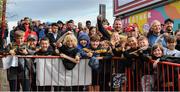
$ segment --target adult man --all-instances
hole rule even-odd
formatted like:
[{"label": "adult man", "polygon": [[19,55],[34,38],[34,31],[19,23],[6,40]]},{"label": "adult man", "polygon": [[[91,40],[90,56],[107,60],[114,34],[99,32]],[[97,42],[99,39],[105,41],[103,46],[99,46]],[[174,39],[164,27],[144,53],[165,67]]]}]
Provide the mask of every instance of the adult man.
[{"label": "adult man", "polygon": [[118,32],[120,34],[124,31],[122,30],[123,28],[122,22],[120,18],[116,18],[114,21],[113,25],[114,29],[112,30],[107,30],[103,24],[103,20],[106,20],[101,16],[103,15],[99,15],[97,18],[98,30],[102,33],[103,37],[103,39],[104,39],[108,40],[106,39],[110,40],[110,35],[111,37],[112,32]]},{"label": "adult man", "polygon": [[57,23],[53,23],[51,24],[52,28],[52,32],[48,33],[47,36],[47,37],[50,41],[51,46],[55,49],[56,45],[57,44],[55,44],[60,37],[60,34],[58,34],[58,27]]},{"label": "adult man", "polygon": [[165,20],[164,23],[164,32],[166,33],[170,33],[168,34],[174,35],[173,30],[174,21],[171,19],[169,18]]},{"label": "adult man", "polygon": [[74,33],[74,34],[77,38],[77,32],[75,30],[74,25],[74,21],[73,20],[69,20],[69,22],[68,20],[66,26],[67,24],[66,29],[66,31],[63,31],[61,35],[61,36],[67,32],[69,31],[73,33]]},{"label": "adult man", "polygon": [[123,26],[122,22],[120,18],[116,18],[114,21],[113,25],[114,31],[119,33],[120,35],[123,31]]},{"label": "adult man", "polygon": [[87,20],[86,22],[86,26],[89,30],[91,26],[91,21],[89,20]]}]

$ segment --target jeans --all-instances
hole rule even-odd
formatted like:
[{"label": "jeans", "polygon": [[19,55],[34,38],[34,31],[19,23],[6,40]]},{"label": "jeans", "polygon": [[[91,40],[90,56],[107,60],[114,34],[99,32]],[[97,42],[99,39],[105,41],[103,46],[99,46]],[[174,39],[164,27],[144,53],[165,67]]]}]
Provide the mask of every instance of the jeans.
[{"label": "jeans", "polygon": [[10,90],[11,91],[19,91],[20,89],[20,84],[22,86],[22,90],[25,91],[30,91],[30,83],[29,79],[20,79],[18,80],[9,80]]}]

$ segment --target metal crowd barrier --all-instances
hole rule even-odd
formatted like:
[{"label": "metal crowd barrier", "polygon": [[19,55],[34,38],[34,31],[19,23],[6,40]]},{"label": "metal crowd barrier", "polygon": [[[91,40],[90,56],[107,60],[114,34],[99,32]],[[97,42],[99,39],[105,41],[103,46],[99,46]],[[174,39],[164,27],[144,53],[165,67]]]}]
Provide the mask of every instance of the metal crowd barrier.
[{"label": "metal crowd barrier", "polygon": [[[151,61],[147,62],[139,62],[138,60],[133,62],[128,62],[121,58],[117,57],[113,57],[112,59],[108,60],[100,60],[99,62],[100,66],[98,70],[92,70],[90,66],[88,65],[89,59],[81,59],[80,63],[76,65],[73,69],[74,70],[67,70],[62,63],[63,59],[59,56],[18,56],[17,55],[18,59],[23,58],[25,58],[33,60],[33,63],[30,63],[31,66],[35,65],[35,67],[31,67],[29,71],[30,89],[32,91],[49,91],[53,90],[58,91],[110,91],[176,91],[180,90],[180,72],[179,70],[180,64],[168,62],[159,62],[156,68],[153,68],[153,65]],[[1,68],[0,87],[0,91],[9,91],[9,84],[6,77],[6,69]],[[6,62],[8,61],[4,61],[2,62]],[[6,86],[3,85],[6,84]]]}]

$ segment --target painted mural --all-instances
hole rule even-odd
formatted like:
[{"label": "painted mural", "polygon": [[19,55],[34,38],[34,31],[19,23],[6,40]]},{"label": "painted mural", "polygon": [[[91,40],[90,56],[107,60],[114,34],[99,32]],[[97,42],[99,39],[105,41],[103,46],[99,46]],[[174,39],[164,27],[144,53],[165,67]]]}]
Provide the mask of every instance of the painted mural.
[{"label": "painted mural", "polygon": [[178,0],[174,2],[164,6],[160,7],[147,11],[143,12],[127,17],[123,19],[123,22],[125,26],[129,23],[137,23],[139,27],[140,31],[141,32],[143,33],[144,31],[148,31],[150,27],[152,21],[155,20],[159,20],[163,25],[165,19],[166,20],[168,18],[170,18],[174,20],[174,30],[178,30],[176,29],[180,28],[180,1]]}]

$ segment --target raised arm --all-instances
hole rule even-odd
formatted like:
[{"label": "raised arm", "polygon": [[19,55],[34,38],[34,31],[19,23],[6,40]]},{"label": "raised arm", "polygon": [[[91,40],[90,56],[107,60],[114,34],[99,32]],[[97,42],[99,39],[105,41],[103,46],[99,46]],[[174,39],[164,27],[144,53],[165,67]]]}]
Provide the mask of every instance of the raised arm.
[{"label": "raised arm", "polygon": [[102,24],[102,19],[100,15],[97,17],[98,30],[102,33],[103,37],[105,37],[105,39],[110,40],[110,35],[104,28]]}]

